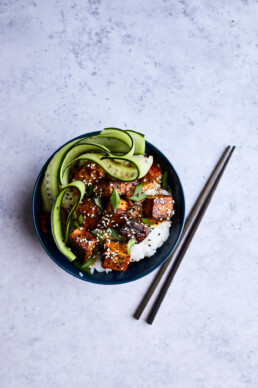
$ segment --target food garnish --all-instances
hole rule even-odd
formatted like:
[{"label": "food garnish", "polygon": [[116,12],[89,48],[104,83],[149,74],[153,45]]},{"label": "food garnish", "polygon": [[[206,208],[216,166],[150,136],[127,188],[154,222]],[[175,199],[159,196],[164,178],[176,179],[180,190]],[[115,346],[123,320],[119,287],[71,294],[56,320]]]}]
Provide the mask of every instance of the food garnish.
[{"label": "food garnish", "polygon": [[130,239],[127,243],[127,253],[129,254],[132,247],[135,245],[136,241],[133,237],[132,239]]},{"label": "food garnish", "polygon": [[167,180],[168,173],[166,170],[163,174],[162,179],[162,188],[165,189],[166,188]]},{"label": "food garnish", "polygon": [[141,193],[143,194],[140,194],[136,196],[129,197],[130,200],[135,201],[140,201],[148,197],[147,196],[145,193]]},{"label": "food garnish", "polygon": [[150,226],[155,224],[147,218],[141,218],[142,222]]},{"label": "food garnish", "polygon": [[100,197],[95,197],[94,200],[96,204],[99,208],[102,212],[103,210],[102,203]]},{"label": "food garnish", "polygon": [[120,197],[117,190],[115,189],[117,188],[114,188],[112,193],[110,197],[113,208],[114,213],[116,213],[120,202]]}]

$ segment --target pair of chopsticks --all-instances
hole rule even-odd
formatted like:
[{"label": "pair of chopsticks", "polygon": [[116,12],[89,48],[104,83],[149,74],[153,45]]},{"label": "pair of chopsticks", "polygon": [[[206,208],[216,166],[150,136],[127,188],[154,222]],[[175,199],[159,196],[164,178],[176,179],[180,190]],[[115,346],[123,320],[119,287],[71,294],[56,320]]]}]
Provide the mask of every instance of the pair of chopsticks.
[{"label": "pair of chopsticks", "polygon": [[135,319],[139,319],[154,292],[165,273],[174,256],[175,259],[170,269],[163,285],[147,318],[147,323],[152,324],[163,300],[178,269],[189,246],[210,202],[229,161],[236,146],[232,147],[228,146],[223,153],[218,163],[217,164],[194,205],[185,223],[184,228],[179,241],[173,252],[161,267],[158,273],[141,302],[134,315]]}]

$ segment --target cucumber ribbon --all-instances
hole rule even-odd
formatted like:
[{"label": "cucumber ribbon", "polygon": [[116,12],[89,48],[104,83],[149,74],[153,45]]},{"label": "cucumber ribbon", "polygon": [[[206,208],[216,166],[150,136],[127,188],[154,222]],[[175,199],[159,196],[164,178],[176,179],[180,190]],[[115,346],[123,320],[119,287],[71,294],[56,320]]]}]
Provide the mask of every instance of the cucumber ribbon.
[{"label": "cucumber ribbon", "polygon": [[[70,249],[66,244],[68,237],[71,219],[74,211],[83,198],[86,190],[85,184],[81,181],[75,181],[70,183],[61,190],[57,196],[54,203],[52,207],[51,218],[51,228],[54,239],[57,246],[60,251],[71,261],[75,260],[76,256]],[[61,214],[62,201],[66,191],[66,190],[70,188],[75,188],[79,190],[80,195],[77,201],[71,210],[69,214],[66,222],[66,226],[65,233],[63,231],[62,212]]]},{"label": "cucumber ribbon", "polygon": [[60,189],[64,188],[68,185],[71,166],[78,160],[91,160],[97,163],[109,174],[116,179],[127,181],[132,181],[142,177],[147,173],[152,164],[153,158],[144,156],[145,150],[145,139],[143,134],[130,130],[124,131],[117,128],[106,128],[98,135],[75,140],[62,147],[53,157],[47,167],[44,178],[41,185],[41,194],[44,211],[51,211],[52,205]]}]

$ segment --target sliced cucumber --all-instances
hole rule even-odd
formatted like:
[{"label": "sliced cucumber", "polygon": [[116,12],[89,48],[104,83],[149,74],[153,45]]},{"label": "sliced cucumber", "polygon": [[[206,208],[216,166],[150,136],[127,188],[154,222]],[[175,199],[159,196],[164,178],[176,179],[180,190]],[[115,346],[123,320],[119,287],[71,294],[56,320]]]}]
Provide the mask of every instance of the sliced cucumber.
[{"label": "sliced cucumber", "polygon": [[[90,160],[95,162],[101,166],[107,173],[113,177],[122,181],[133,181],[139,177],[139,168],[133,159],[133,157],[125,158],[121,158],[121,161],[117,162],[116,159],[119,157],[115,157],[111,159],[100,154],[91,153],[87,153],[81,155],[73,161],[71,165],[66,168],[69,169],[72,164],[78,160]],[[124,162],[130,162],[135,166],[130,166],[125,164]]]},{"label": "sliced cucumber", "polygon": [[59,170],[61,162],[65,154],[72,146],[78,142],[78,139],[69,143],[60,149],[54,156],[49,163],[45,172],[45,175],[41,184],[41,194],[43,207],[44,211],[50,212],[55,198],[59,191]]},{"label": "sliced cucumber", "polygon": [[62,187],[67,185],[69,182],[69,169],[66,168],[72,164],[70,163],[74,163],[73,161],[79,157],[79,155],[92,151],[98,151],[108,155],[109,153],[110,155],[109,149],[104,146],[100,146],[102,145],[87,143],[89,144],[75,144],[65,155],[61,163],[59,172],[59,176],[60,184]]},{"label": "sliced cucumber", "polygon": [[[66,243],[69,231],[70,223],[72,215],[75,209],[81,201],[85,193],[85,184],[80,181],[74,181],[62,189],[57,196],[52,208],[51,217],[51,228],[55,243],[60,251],[71,261],[76,260],[76,255],[71,251],[69,247],[66,246]],[[62,218],[61,210],[62,202],[63,198],[67,189],[71,188],[71,187],[79,189],[80,194],[79,198],[71,210],[69,214],[67,219],[65,237],[63,233]]]},{"label": "sliced cucumber", "polygon": [[97,136],[100,137],[106,137],[116,139],[122,141],[129,147],[129,151],[127,153],[123,155],[125,157],[132,156],[134,153],[135,148],[132,136],[130,134],[123,130],[118,128],[106,128]]},{"label": "sliced cucumber", "polygon": [[[81,140],[80,143],[89,143],[102,145],[108,148],[111,153],[125,154],[130,151],[129,145],[122,140],[115,138],[107,137],[103,137],[103,134],[106,135],[106,128],[102,133],[102,135],[97,135]],[[135,148],[134,153],[136,155],[145,155],[145,136],[138,132],[131,130],[124,131],[129,134],[133,139],[134,144]],[[121,132],[117,132],[118,137]],[[118,130],[121,131],[123,130]]]},{"label": "sliced cucumber", "polygon": [[[116,156],[102,157],[102,162],[106,160],[112,161],[116,162],[116,165],[121,164],[122,164],[121,168],[125,168],[126,167],[125,162],[129,162],[133,164],[138,170],[139,174],[138,174],[137,178],[132,179],[128,180],[128,181],[136,179],[139,179],[146,175],[150,168],[153,162],[153,156],[133,155],[133,156],[125,158],[125,157]],[[124,180],[114,175],[112,175],[118,179],[123,180]]]},{"label": "sliced cucumber", "polygon": [[145,153],[145,138],[144,134],[142,134],[138,132],[131,130],[126,130],[126,132],[130,134],[133,139],[133,140],[135,147],[134,154],[137,155],[144,155]]},{"label": "sliced cucumber", "polygon": [[96,144],[104,146],[108,149],[110,153],[119,153],[119,155],[127,153],[130,149],[129,146],[122,141],[117,139],[105,137],[101,137],[98,135],[97,135],[84,139],[79,142],[79,144],[87,144],[89,143]]}]

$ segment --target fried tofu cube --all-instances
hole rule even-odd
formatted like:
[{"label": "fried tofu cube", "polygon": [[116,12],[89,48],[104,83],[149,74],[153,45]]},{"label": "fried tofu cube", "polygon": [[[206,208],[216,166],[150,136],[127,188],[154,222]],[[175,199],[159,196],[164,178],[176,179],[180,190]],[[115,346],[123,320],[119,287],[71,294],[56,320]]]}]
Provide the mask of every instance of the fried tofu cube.
[{"label": "fried tofu cube", "polygon": [[145,176],[141,178],[141,182],[146,183],[150,182],[157,179],[161,177],[162,173],[161,169],[158,166],[154,161],[151,167]]},{"label": "fried tofu cube", "polygon": [[96,184],[93,188],[94,193],[100,196],[105,197],[110,197],[114,189],[116,189],[119,195],[128,198],[134,194],[135,188],[139,183],[138,181],[126,182],[118,180],[112,180],[108,181],[106,180]]},{"label": "fried tofu cube", "polygon": [[143,216],[143,202],[144,200],[137,201],[133,201],[129,200],[128,203],[129,208],[128,213],[130,216],[136,219],[141,219]]},{"label": "fried tofu cube", "polygon": [[69,234],[68,239],[68,245],[76,255],[77,257],[85,262],[87,261],[89,257],[93,254],[94,249],[97,243],[97,238],[94,236],[92,234],[82,227],[77,227],[73,232]]},{"label": "fried tofu cube", "polygon": [[78,217],[81,214],[83,218],[83,222],[82,225],[85,229],[90,230],[96,227],[99,221],[99,209],[92,198],[85,198],[87,199],[83,199],[75,211]]},{"label": "fried tofu cube", "polygon": [[113,191],[115,188],[120,196],[124,195],[125,191],[125,182],[123,182],[118,180],[114,180],[112,181],[103,181],[95,185],[94,185],[93,189],[94,193],[100,196],[105,197],[110,197]]},{"label": "fried tofu cube", "polygon": [[91,161],[90,161],[85,164],[76,172],[75,176],[74,176],[76,180],[80,180],[85,182],[88,185],[96,183],[103,179],[106,175],[106,173],[103,168],[96,163]]},{"label": "fried tofu cube", "polygon": [[128,240],[132,238],[134,238],[137,242],[138,243],[142,242],[148,235],[150,232],[149,228],[144,224],[131,217],[126,220],[122,225],[120,229],[120,234]]},{"label": "fried tofu cube", "polygon": [[143,204],[143,212],[145,217],[153,219],[158,220],[170,219],[172,217],[173,213],[173,203],[174,205],[173,197],[168,195],[159,195],[157,196],[150,196],[146,198]]},{"label": "fried tofu cube", "polygon": [[140,179],[141,183],[143,183],[142,190],[140,191],[145,192],[146,190],[150,190],[153,189],[157,187],[158,186],[156,185],[161,183],[162,172],[155,162],[154,161],[150,169],[146,175]]},{"label": "fried tofu cube", "polygon": [[111,200],[108,201],[107,205],[100,222],[101,226],[108,227],[116,227],[121,223],[127,218],[128,210],[128,203],[126,200],[120,199],[120,200],[116,213],[114,213],[114,212]]},{"label": "fried tofu cube", "polygon": [[121,198],[116,212],[115,214],[114,211],[111,200],[108,201],[106,209],[101,220],[102,225],[105,227],[114,227],[119,226],[117,225],[123,222],[124,222],[127,217],[128,211],[128,202]]},{"label": "fried tofu cube", "polygon": [[116,242],[109,240],[105,240],[104,245],[103,243],[102,260],[102,266],[103,268],[107,268],[118,271],[124,271],[127,269],[130,259],[130,254],[127,254],[127,244],[122,242]]}]

